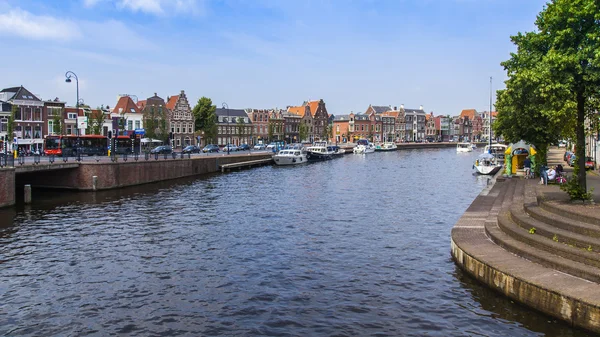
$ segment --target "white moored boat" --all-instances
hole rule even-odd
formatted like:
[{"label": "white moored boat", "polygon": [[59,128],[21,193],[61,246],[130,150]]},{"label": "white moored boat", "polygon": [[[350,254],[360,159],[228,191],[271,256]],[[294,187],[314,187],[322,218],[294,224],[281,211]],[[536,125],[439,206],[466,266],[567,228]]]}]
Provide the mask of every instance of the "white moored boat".
[{"label": "white moored boat", "polygon": [[317,161],[330,160],[335,157],[335,152],[332,148],[328,147],[326,142],[315,142],[313,145],[306,148],[307,154],[307,159],[310,161]]},{"label": "white moored boat", "polygon": [[463,152],[472,152],[473,150],[473,149],[470,143],[466,142],[462,142],[464,143],[457,143],[457,151],[458,153]]},{"label": "white moored boat", "polygon": [[485,146],[484,151],[484,153],[490,153],[496,157],[498,159],[504,159],[505,152],[508,147],[507,145],[496,143],[492,143],[494,144],[489,144]]},{"label": "white moored boat", "polygon": [[353,148],[353,153],[356,154],[362,154],[371,153],[375,152],[375,146],[367,140],[365,139],[361,139],[357,141],[357,145]]},{"label": "white moored boat", "polygon": [[473,167],[476,169],[479,174],[486,175],[492,175],[502,168],[502,165],[498,163],[497,158],[493,155],[489,153],[484,153],[479,155]]},{"label": "white moored boat", "polygon": [[393,142],[384,142],[384,143],[377,146],[376,147],[376,151],[393,151],[397,150],[397,145]]},{"label": "white moored boat", "polygon": [[304,164],[308,162],[307,156],[306,152],[299,149],[283,149],[276,154],[272,156],[273,159],[276,165],[293,165]]}]

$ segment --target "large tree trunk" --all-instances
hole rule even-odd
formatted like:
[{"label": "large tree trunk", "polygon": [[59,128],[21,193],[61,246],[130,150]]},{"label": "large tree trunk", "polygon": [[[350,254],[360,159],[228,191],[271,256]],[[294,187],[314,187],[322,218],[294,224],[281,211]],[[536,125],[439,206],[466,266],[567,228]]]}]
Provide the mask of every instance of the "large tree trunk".
[{"label": "large tree trunk", "polygon": [[578,181],[580,186],[587,192],[586,180],[585,159],[585,99],[584,94],[582,90],[578,90],[576,100],[577,98],[577,113],[576,136],[576,147],[575,151],[576,159],[576,164],[579,170],[578,175]]}]

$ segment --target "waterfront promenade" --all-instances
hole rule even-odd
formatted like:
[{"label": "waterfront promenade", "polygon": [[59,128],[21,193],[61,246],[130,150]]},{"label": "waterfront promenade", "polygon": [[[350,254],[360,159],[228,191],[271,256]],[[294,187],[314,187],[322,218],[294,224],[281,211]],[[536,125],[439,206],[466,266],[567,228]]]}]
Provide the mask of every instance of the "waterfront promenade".
[{"label": "waterfront promenade", "polygon": [[[600,210],[600,178],[596,172],[589,172],[587,180],[589,190],[593,187],[596,204],[571,202],[565,192],[561,192],[558,185],[539,185],[537,179],[526,180],[520,177],[504,178],[498,175],[494,184],[479,195],[455,225],[451,237],[451,253],[456,263],[471,276],[512,299],[575,326],[600,333]],[[564,164],[561,149],[551,149],[548,158],[549,165]],[[572,175],[572,169],[567,167],[566,172]]]}]

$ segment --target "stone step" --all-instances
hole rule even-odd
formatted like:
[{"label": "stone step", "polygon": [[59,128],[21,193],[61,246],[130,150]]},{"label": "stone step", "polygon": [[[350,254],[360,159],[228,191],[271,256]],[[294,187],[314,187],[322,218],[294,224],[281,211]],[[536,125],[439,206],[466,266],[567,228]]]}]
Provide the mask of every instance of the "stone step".
[{"label": "stone step", "polygon": [[[498,227],[507,235],[513,239],[521,242],[539,251],[543,257],[552,255],[559,256],[565,259],[588,265],[588,268],[595,267],[600,267],[600,255],[596,252],[590,252],[584,249],[573,247],[563,243],[556,242],[549,238],[538,233],[543,230],[536,227],[536,234],[530,234],[529,229],[521,227],[513,221],[510,210],[503,210],[498,216],[497,221]],[[552,260],[547,260],[548,265],[552,266]],[[516,250],[514,254],[520,254]],[[562,271],[568,272],[566,269]]]},{"label": "stone step", "polygon": [[578,204],[582,207],[589,210],[587,213],[581,212],[581,208],[577,211],[575,211],[567,204],[557,201],[545,201],[538,197],[538,202],[540,206],[545,210],[552,213],[574,220],[600,226],[600,212],[598,206]]},{"label": "stone step", "polygon": [[[511,219],[519,226],[528,231],[532,228],[535,228],[535,235],[542,236],[554,241],[584,249],[590,249],[596,252],[600,252],[600,239],[595,237],[584,235],[573,231],[560,228],[551,223],[544,222],[536,219],[525,212],[523,204],[513,204],[510,208]],[[600,261],[600,254],[597,254]]]},{"label": "stone step", "polygon": [[547,211],[547,210],[537,204],[525,204],[524,207],[526,212],[533,218],[551,225],[558,228],[576,233],[590,237],[600,238],[600,226],[565,217],[556,213]]},{"label": "stone step", "polygon": [[[485,231],[490,240],[507,251],[529,261],[537,263],[546,268],[550,268],[571,275],[585,279],[593,282],[600,283],[600,268],[598,268],[551,253],[546,250],[538,248],[536,244],[532,245],[531,241],[540,240],[531,234],[532,239],[528,242],[524,242],[507,233],[500,225],[500,217],[498,222],[486,222],[485,227]],[[550,241],[552,244],[560,245],[560,244]]]}]

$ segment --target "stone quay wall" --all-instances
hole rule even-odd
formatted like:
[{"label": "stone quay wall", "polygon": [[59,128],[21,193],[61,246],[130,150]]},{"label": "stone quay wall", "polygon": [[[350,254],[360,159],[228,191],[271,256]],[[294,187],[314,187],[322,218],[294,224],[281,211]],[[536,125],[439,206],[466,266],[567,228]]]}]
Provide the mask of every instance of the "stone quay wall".
[{"label": "stone quay wall", "polygon": [[[111,162],[81,162],[77,168],[50,171],[19,177],[19,179],[35,187],[39,187],[87,191],[112,189],[193,176],[211,173],[220,172],[220,165],[270,158],[272,153],[264,154],[217,156],[213,156],[179,159],[156,159],[134,161],[131,157],[128,162],[120,161],[115,163]],[[94,184],[94,176],[97,177]]]},{"label": "stone quay wall", "polygon": [[15,204],[15,168],[0,168],[0,207],[11,206]]}]

